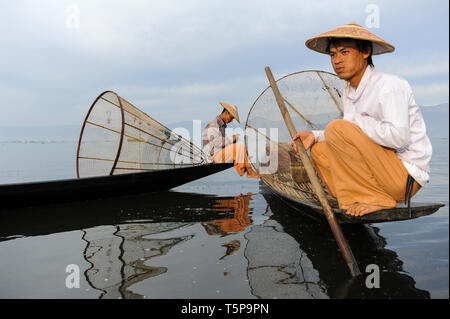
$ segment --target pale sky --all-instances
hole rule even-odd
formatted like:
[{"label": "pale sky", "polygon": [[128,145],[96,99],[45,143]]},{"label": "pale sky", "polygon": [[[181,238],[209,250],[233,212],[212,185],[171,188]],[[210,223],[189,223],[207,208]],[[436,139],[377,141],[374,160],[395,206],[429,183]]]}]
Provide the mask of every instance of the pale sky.
[{"label": "pale sky", "polygon": [[221,111],[219,100],[238,105],[241,122],[245,122],[249,110],[255,99],[268,85],[264,70],[264,66],[270,66],[276,78],[295,72],[312,69],[333,72],[328,56],[308,50],[304,44],[307,39],[341,25],[355,21],[395,46],[396,52],[374,57],[375,68],[383,72],[396,74],[406,79],[412,86],[417,104],[424,106],[449,102],[449,7],[448,0],[416,1],[366,1],[356,0],[324,1],[282,0],[275,1],[251,0],[149,0],[145,1],[129,0],[94,0],[70,1],[0,0],[0,25],[2,32],[0,39],[0,126],[20,126],[81,124],[91,103],[103,91],[112,90],[164,124],[196,119],[208,122]]}]

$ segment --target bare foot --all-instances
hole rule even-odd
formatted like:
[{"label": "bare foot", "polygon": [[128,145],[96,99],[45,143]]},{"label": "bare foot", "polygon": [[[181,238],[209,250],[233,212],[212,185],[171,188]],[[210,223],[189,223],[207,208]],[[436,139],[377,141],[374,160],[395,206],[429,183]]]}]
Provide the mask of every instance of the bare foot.
[{"label": "bare foot", "polygon": [[346,214],[353,216],[361,216],[374,212],[381,210],[391,208],[389,207],[379,206],[361,203],[353,203],[355,204],[341,206],[343,207],[342,208],[347,210]]},{"label": "bare foot", "polygon": [[251,168],[247,168],[247,177],[250,178],[260,178],[260,175],[252,169]]}]

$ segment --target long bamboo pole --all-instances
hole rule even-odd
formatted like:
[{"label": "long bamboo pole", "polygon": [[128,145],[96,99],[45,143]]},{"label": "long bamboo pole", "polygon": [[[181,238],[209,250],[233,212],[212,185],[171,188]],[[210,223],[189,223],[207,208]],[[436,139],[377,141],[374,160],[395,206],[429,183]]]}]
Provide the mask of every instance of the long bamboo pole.
[{"label": "long bamboo pole", "polygon": [[[334,215],[334,214],[324,192],[314,168],[300,139],[295,141],[300,158],[305,168],[307,174],[310,180],[314,191],[318,197],[332,231],[340,249],[353,277],[360,275],[361,273],[351,250]],[[287,127],[292,138],[296,135],[297,132],[290,116],[287,110],[280,92],[269,67],[265,67],[265,71],[279,107]]]},{"label": "long bamboo pole", "polygon": [[341,116],[343,116],[343,112],[342,108],[339,103],[336,99],[335,97],[332,93],[329,87],[326,83],[323,78],[320,74],[320,72],[317,72],[318,75],[321,80],[325,86],[330,96],[333,100],[335,104],[339,110],[341,114]]},{"label": "long bamboo pole", "polygon": [[301,113],[290,103],[287,99],[283,98],[284,102],[286,102],[300,117],[310,125],[313,129],[318,130],[318,128],[311,122]]}]

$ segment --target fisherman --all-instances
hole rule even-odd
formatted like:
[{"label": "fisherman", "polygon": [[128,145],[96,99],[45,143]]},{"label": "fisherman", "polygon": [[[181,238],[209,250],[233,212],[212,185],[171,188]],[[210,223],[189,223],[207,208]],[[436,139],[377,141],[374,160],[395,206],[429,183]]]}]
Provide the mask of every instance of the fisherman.
[{"label": "fisherman", "polygon": [[235,118],[239,124],[240,122],[237,107],[228,103],[220,102],[223,107],[223,111],[206,126],[202,136],[202,141],[204,152],[209,155],[213,163],[225,163],[234,162],[234,166],[239,175],[242,176],[247,172],[247,177],[254,178],[259,178],[259,176],[252,168],[247,155],[247,151],[244,145],[236,142],[238,138],[237,134],[227,137],[225,135],[225,129],[228,123],[232,122]]},{"label": "fisherman", "polygon": [[[395,47],[355,23],[350,23],[307,40],[305,44],[308,48],[321,53],[330,55],[333,68],[339,78],[348,82],[342,98],[344,112],[343,119],[338,119],[329,123],[324,130],[301,131],[296,134],[293,140],[300,138],[306,150],[311,147],[311,157],[318,172],[330,192],[338,201],[340,208],[346,210],[349,215],[360,216],[380,210],[396,207],[397,202],[410,200],[429,180],[429,167],[432,151],[431,143],[426,134],[426,127],[420,110],[414,99],[411,88],[407,81],[397,76],[383,73],[373,69],[372,55],[394,52]],[[295,151],[297,146],[292,142]]]}]

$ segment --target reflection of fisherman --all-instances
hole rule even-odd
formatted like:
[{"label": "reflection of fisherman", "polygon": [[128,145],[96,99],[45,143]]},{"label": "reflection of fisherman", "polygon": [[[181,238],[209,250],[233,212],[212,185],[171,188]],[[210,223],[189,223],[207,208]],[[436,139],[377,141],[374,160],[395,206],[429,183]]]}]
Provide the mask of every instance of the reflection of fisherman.
[{"label": "reflection of fisherman", "polygon": [[337,198],[341,209],[345,209],[349,215],[360,216],[379,210],[396,207],[396,202],[410,199],[429,180],[429,163],[431,158],[432,148],[426,133],[425,124],[420,110],[415,101],[409,84],[404,80],[396,76],[382,73],[372,69],[372,54],[380,54],[394,51],[394,47],[355,23],[351,23],[308,40],[305,45],[313,50],[330,55],[332,65],[339,78],[347,80],[347,88],[342,98],[344,109],[343,119],[331,121],[324,131],[299,131],[293,140],[300,138],[306,149],[311,147],[311,157],[320,175],[333,196]]},{"label": "reflection of fisherman", "polygon": [[[252,193],[247,193],[247,195],[241,194],[231,199],[217,200],[213,208],[217,211],[228,211],[232,208],[234,211],[234,216],[231,218],[220,219],[202,223],[202,225],[209,235],[217,235],[226,236],[232,233],[237,233],[246,229],[252,222],[249,216],[249,204],[251,199]],[[237,240],[233,240],[222,245],[227,248],[225,255],[220,258],[220,260],[232,254],[240,248],[240,242]]]},{"label": "reflection of fisherman", "polygon": [[228,235],[230,233],[236,233],[245,230],[246,227],[252,224],[252,223],[248,215],[249,213],[249,204],[253,193],[248,193],[245,195],[241,194],[231,199],[221,200],[216,200],[216,203],[213,208],[217,211],[228,211],[233,208],[234,212],[234,216],[231,218],[213,220],[203,223],[202,224],[209,235],[216,235],[218,234],[224,236]]},{"label": "reflection of fisherman", "polygon": [[247,177],[259,178],[259,176],[252,168],[249,162],[246,148],[241,144],[236,142],[238,135],[234,135],[231,137],[225,137],[225,129],[228,123],[235,119],[240,123],[237,107],[228,103],[220,102],[220,104],[224,107],[222,113],[210,122],[206,127],[203,133],[202,140],[203,146],[205,153],[209,155],[214,163],[226,163],[233,162],[236,170],[241,177],[247,172]]}]

